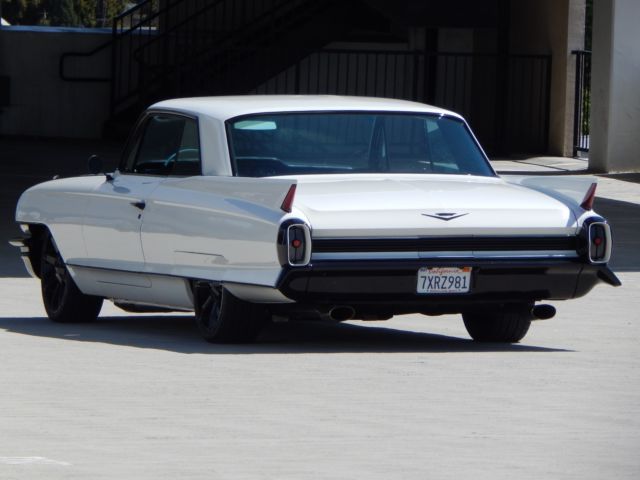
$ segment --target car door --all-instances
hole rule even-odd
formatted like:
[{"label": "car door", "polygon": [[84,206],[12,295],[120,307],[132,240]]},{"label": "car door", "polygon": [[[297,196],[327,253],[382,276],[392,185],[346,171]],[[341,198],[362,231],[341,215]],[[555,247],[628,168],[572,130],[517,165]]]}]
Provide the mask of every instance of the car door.
[{"label": "car door", "polygon": [[175,114],[160,112],[148,112],[138,125],[125,150],[119,169],[113,174],[112,179],[108,178],[94,190],[83,226],[83,232],[87,254],[87,263],[94,267],[135,272],[144,272],[145,260],[141,240],[141,229],[148,198],[171,170],[179,151],[184,127],[184,118]]}]

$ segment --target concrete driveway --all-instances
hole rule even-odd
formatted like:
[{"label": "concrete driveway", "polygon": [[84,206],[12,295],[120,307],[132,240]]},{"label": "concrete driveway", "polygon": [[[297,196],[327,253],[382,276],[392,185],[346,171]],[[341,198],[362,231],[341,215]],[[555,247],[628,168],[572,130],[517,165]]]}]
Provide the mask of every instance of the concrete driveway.
[{"label": "concrete driveway", "polygon": [[[586,298],[557,303],[558,317],[534,325],[521,344],[510,346],[471,343],[458,316],[426,317],[410,315],[379,323],[309,324],[275,324],[252,346],[214,346],[201,341],[189,315],[131,316],[107,304],[98,322],[87,325],[57,325],[46,320],[40,301],[38,283],[23,274],[16,251],[0,243],[0,294],[0,479],[421,479],[640,479],[640,248],[640,184],[636,175],[602,178],[596,209],[610,219],[617,240],[613,265],[624,285],[618,289],[600,285]],[[16,197],[25,186],[56,172],[80,171],[91,145],[10,142],[0,141],[2,190],[0,233],[4,240],[18,232],[10,221]],[[99,145],[105,155],[115,157],[116,147]]]}]

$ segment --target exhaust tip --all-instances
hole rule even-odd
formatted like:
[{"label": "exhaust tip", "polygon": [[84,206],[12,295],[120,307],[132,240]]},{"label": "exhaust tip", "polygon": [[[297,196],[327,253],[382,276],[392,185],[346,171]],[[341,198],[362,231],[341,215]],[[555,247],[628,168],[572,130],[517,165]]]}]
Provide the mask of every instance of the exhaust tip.
[{"label": "exhaust tip", "polygon": [[329,315],[332,320],[337,321],[344,321],[352,319],[355,315],[355,311],[353,307],[347,306],[336,306],[329,311]]},{"label": "exhaust tip", "polygon": [[546,304],[541,304],[533,307],[532,311],[533,319],[536,320],[545,320],[553,318],[556,314],[556,309],[554,306]]}]

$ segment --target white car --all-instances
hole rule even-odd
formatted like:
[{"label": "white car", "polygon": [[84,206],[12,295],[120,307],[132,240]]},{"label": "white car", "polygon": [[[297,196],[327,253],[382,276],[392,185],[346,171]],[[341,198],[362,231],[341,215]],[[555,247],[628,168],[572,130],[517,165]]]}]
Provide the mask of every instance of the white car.
[{"label": "white car", "polygon": [[417,103],[390,99],[323,96],[241,96],[179,99],[157,102],[142,115],[127,143],[117,171],[103,174],[94,160],[91,175],[52,180],[29,188],[20,198],[15,216],[26,236],[13,244],[20,246],[27,267],[41,280],[43,301],[50,319],[60,322],[94,320],[106,298],[127,311],[194,310],[203,337],[213,342],[244,342],[253,340],[268,319],[384,320],[398,314],[419,313],[430,315],[461,313],[470,336],[478,341],[517,342],[526,334],[532,319],[553,317],[555,308],[535,302],[582,297],[601,281],[615,286],[621,283],[607,266],[612,246],[610,226],[592,210],[596,180],[577,177],[498,177],[464,119],[452,112]]}]

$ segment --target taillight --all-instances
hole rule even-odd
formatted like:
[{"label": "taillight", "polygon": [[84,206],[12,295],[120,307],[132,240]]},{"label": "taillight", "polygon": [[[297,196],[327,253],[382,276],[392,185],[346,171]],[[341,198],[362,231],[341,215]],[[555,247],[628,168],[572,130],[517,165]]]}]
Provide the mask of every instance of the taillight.
[{"label": "taillight", "polygon": [[288,226],[287,230],[286,241],[286,251],[289,265],[298,266],[306,265],[310,262],[311,254],[311,238],[309,228],[303,224],[296,224]]},{"label": "taillight", "polygon": [[592,183],[587,191],[583,200],[580,206],[586,210],[592,210],[595,199],[595,195],[597,186],[597,183]]},{"label": "taillight", "polygon": [[589,261],[593,263],[605,263],[609,261],[612,249],[610,228],[608,224],[601,222],[593,222],[588,225],[588,233],[587,237],[588,241],[588,251]]},{"label": "taillight", "polygon": [[289,189],[280,207],[283,212],[291,213],[296,191],[296,184],[292,184]]}]

